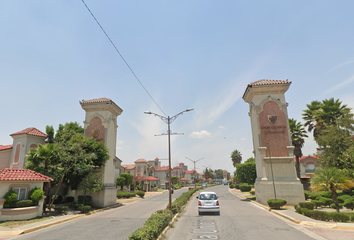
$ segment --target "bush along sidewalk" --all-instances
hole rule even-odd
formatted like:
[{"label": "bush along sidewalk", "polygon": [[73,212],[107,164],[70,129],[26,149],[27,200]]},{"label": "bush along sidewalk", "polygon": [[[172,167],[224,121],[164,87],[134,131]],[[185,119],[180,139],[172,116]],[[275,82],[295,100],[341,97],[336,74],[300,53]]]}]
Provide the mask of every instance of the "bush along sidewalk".
[{"label": "bush along sidewalk", "polygon": [[299,207],[301,206],[295,205],[294,206],[294,207],[297,213],[304,215],[313,219],[324,221],[329,221],[331,220],[335,222],[350,222],[348,221],[354,222],[354,216],[350,216],[340,212],[327,212],[323,211],[311,210],[311,207],[313,210],[313,206]]},{"label": "bush along sidewalk", "polygon": [[174,216],[175,214],[179,213],[190,198],[194,193],[203,188],[195,188],[183,194],[172,203],[171,207],[172,211],[169,210],[168,207],[164,210],[160,210],[153,214],[151,216],[144,224],[144,225],[129,236],[129,240],[153,240],[158,238],[158,237],[168,225]]}]

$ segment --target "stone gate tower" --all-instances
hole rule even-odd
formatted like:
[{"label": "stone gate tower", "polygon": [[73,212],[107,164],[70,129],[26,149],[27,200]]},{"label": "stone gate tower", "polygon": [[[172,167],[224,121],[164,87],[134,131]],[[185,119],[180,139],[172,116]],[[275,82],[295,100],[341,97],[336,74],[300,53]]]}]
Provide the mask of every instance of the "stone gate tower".
[{"label": "stone gate tower", "polygon": [[[303,186],[297,177],[296,172],[293,152],[294,148],[292,145],[289,128],[287,109],[288,104],[286,103],[284,94],[288,89],[291,83],[290,81],[262,79],[258,81],[250,83],[247,87],[243,96],[244,101],[249,104],[253,142],[256,165],[257,178],[255,183],[256,197],[257,201],[263,204],[267,205],[267,200],[275,198],[275,194],[277,198],[284,199],[290,204],[296,204],[305,201],[304,196]],[[275,188],[275,193],[274,192],[273,180],[271,168],[273,169]]]},{"label": "stone gate tower", "polygon": [[101,179],[104,185],[104,189],[96,193],[92,194],[93,198],[93,205],[100,207],[104,207],[112,205],[116,203],[116,195],[115,172],[114,159],[116,155],[117,123],[117,117],[122,113],[122,109],[110,99],[106,98],[97,98],[99,99],[86,100],[80,101],[80,105],[86,112],[84,127],[86,136],[91,137],[99,141],[104,141],[105,146],[108,148],[110,158],[106,161],[105,165],[101,170]]}]

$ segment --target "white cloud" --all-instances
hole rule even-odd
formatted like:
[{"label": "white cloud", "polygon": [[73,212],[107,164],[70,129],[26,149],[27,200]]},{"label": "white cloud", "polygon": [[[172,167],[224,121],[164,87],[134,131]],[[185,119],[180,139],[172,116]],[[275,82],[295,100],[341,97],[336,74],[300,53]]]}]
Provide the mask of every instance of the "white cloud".
[{"label": "white cloud", "polygon": [[246,138],[241,138],[241,142],[242,141],[246,140]]},{"label": "white cloud", "polygon": [[219,126],[220,129],[225,129],[227,128],[223,126]]},{"label": "white cloud", "polygon": [[211,136],[211,133],[206,131],[207,130],[202,130],[199,132],[193,132],[188,136],[191,138],[196,138],[201,139],[206,138]]},{"label": "white cloud", "polygon": [[336,66],[329,70],[330,71],[332,71],[336,69],[349,64],[354,63],[354,58],[352,59],[350,59]]},{"label": "white cloud", "polygon": [[120,140],[119,139],[118,144],[124,144],[124,141]]}]

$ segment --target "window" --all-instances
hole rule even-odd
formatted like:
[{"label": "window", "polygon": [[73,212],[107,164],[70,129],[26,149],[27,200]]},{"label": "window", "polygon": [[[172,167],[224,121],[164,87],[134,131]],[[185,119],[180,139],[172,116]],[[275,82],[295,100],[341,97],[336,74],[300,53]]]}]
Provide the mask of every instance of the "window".
[{"label": "window", "polygon": [[312,163],[310,163],[306,165],[306,172],[313,172],[315,169],[315,165]]},{"label": "window", "polygon": [[12,190],[17,193],[18,196],[17,200],[25,200],[26,198],[26,190],[28,189],[24,188],[13,188]]}]

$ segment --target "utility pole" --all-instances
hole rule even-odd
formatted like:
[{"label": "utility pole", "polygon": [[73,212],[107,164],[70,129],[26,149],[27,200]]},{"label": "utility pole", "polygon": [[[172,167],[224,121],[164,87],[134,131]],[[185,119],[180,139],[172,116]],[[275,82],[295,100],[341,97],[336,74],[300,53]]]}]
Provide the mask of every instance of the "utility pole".
[{"label": "utility pole", "polygon": [[201,160],[205,158],[202,158],[195,161],[187,157],[185,157],[194,163],[194,175],[195,173],[194,180],[194,184],[196,189],[196,173],[195,175],[196,169],[195,171],[196,167],[195,166],[196,162],[197,162]]}]

